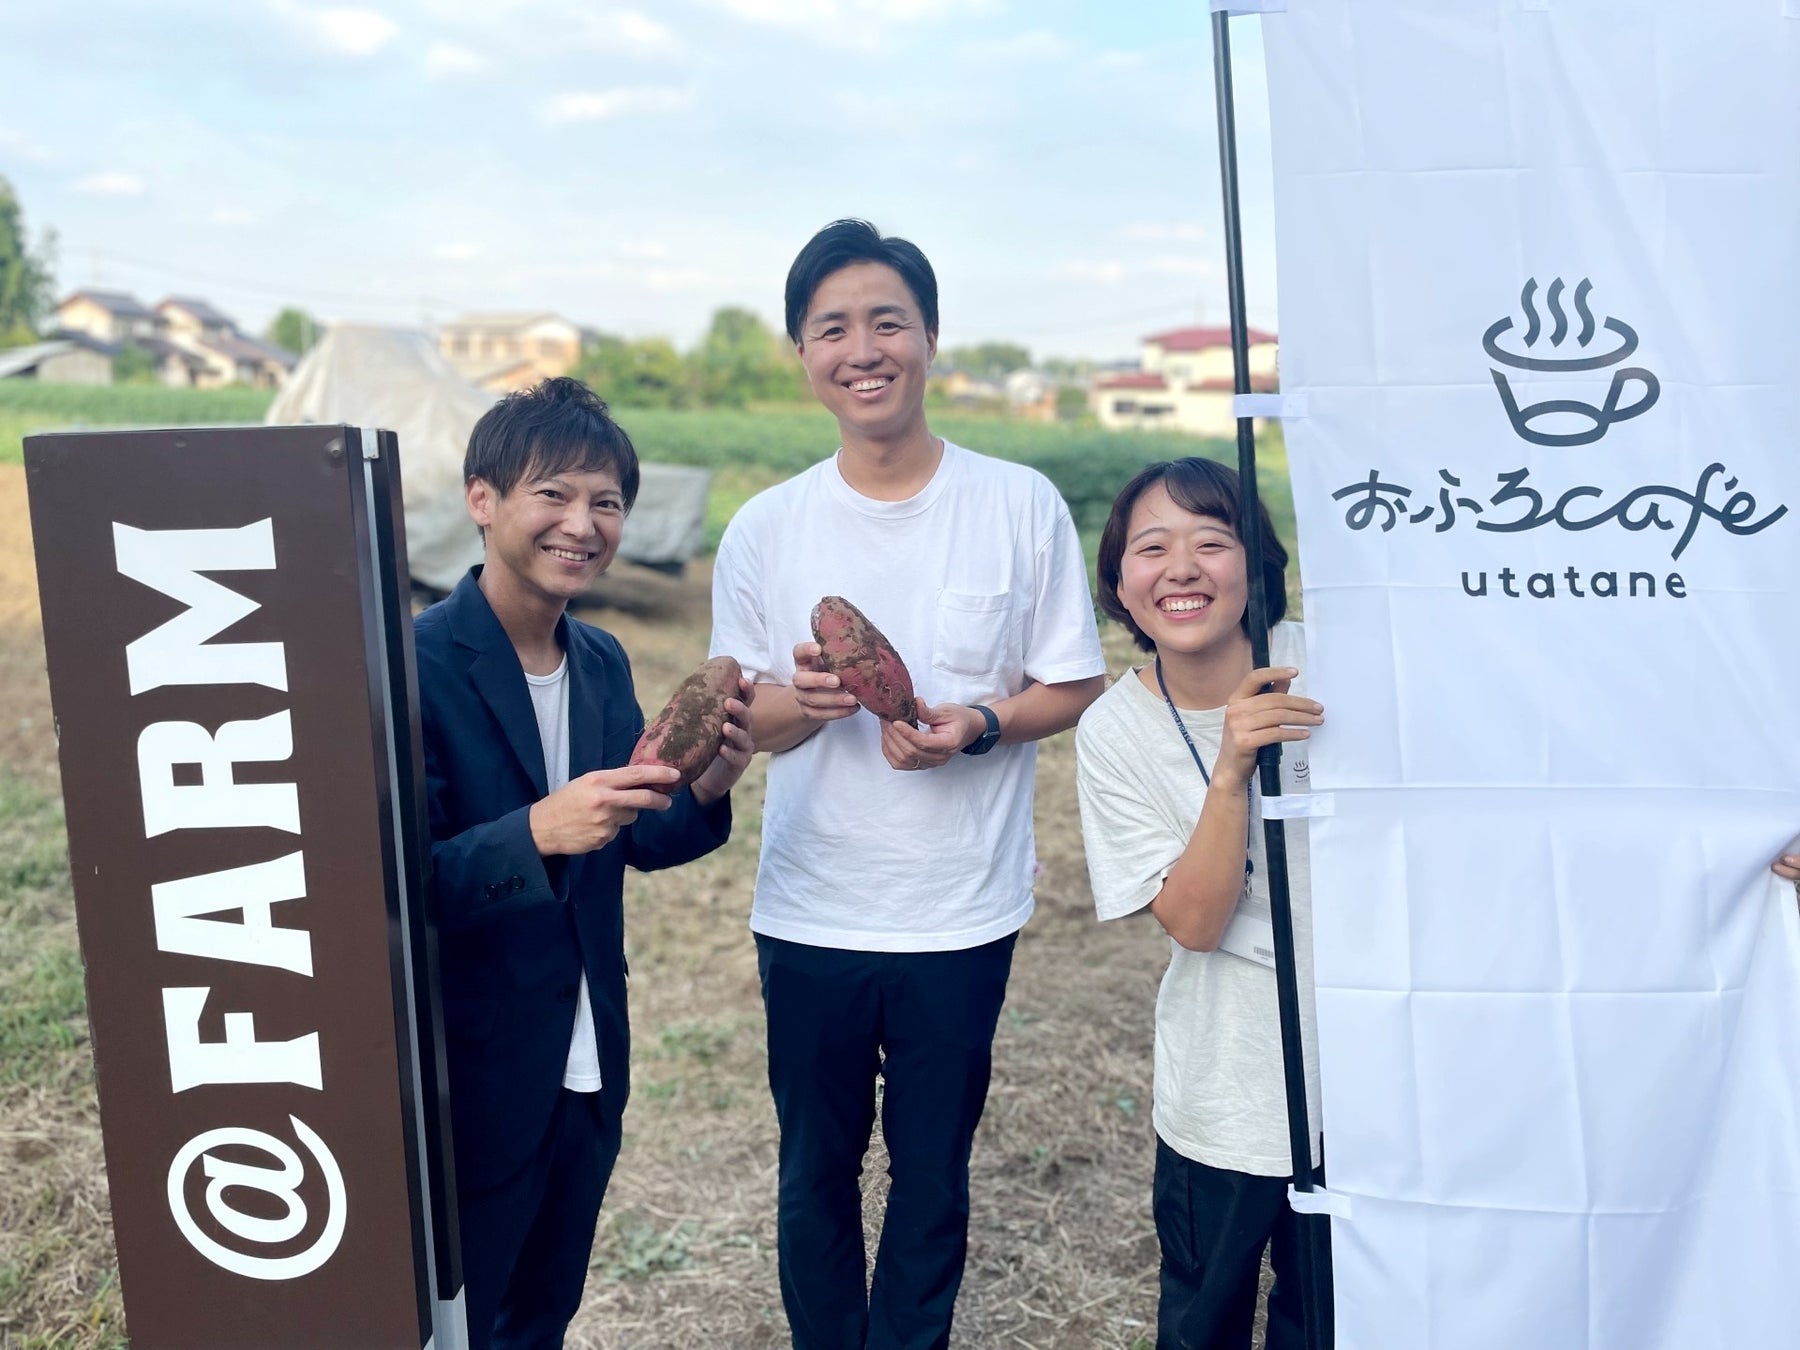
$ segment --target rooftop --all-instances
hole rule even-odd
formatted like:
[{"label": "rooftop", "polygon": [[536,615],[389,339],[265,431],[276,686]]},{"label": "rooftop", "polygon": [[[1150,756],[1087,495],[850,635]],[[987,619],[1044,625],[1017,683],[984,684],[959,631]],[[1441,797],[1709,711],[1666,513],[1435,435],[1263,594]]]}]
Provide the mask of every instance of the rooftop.
[{"label": "rooftop", "polygon": [[[1201,326],[1175,329],[1145,337],[1144,342],[1161,346],[1167,352],[1192,352],[1232,346],[1231,329],[1226,326]],[[1277,342],[1276,335],[1255,328],[1246,328],[1246,338],[1250,346]]]},{"label": "rooftop", "polygon": [[205,301],[190,297],[170,296],[155,306],[158,312],[174,307],[185,310],[206,327],[220,327],[235,330],[235,321]]},{"label": "rooftop", "polygon": [[572,322],[550,311],[503,311],[466,313],[444,324],[443,328],[521,329],[541,321],[548,320],[566,323],[575,326]]},{"label": "rooftop", "polygon": [[59,309],[79,299],[84,299],[106,310],[116,317],[135,318],[155,318],[154,312],[145,306],[134,297],[126,293],[89,289],[82,289],[72,293],[58,305]]},{"label": "rooftop", "polygon": [[77,344],[67,340],[54,340],[18,348],[0,349],[0,378],[7,378],[29,372],[44,360],[75,350]]},{"label": "rooftop", "polygon": [[1123,372],[1104,376],[1095,381],[1095,387],[1101,389],[1127,389],[1162,390],[1169,387],[1163,375],[1153,372]]}]

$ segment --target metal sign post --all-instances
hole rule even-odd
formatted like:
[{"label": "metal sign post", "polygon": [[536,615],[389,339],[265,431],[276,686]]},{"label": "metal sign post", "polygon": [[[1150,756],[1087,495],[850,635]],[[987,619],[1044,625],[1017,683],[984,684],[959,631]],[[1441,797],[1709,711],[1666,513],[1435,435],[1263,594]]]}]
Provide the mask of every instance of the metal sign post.
[{"label": "metal sign post", "polygon": [[[1264,828],[1294,1190],[1304,1193],[1315,1189],[1292,919],[1292,910],[1284,819],[1265,817]],[[1226,245],[1228,292],[1236,396],[1251,393],[1244,286],[1228,12],[1212,13],[1215,88]],[[1260,559],[1262,546],[1253,418],[1239,417],[1236,423],[1242,498],[1240,530],[1247,557],[1248,615],[1254,665],[1259,668],[1269,665],[1267,602]],[[1329,1220],[1324,1214],[1296,1213],[1301,1237],[1298,1254],[1309,1350],[1328,1350],[1334,1339],[1329,1317]],[[1261,792],[1265,801],[1281,796],[1279,744],[1269,744],[1257,756]]]},{"label": "metal sign post", "polygon": [[43,435],[24,442],[32,521],[121,1283],[135,1347],[340,1347],[453,1350],[464,1344],[433,937],[423,908],[428,861],[407,583],[393,435],[341,426]]}]

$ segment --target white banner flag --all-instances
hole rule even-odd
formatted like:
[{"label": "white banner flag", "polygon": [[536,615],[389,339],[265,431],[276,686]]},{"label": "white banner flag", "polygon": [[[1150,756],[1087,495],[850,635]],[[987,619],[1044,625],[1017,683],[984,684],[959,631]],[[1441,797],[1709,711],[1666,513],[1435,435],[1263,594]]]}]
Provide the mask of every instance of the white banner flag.
[{"label": "white banner flag", "polygon": [[1315,786],[1335,793],[1335,813],[1310,824],[1327,1174],[1350,1212],[1332,1220],[1341,1350],[1703,1350],[1800,1344],[1800,955],[1793,894],[1767,868],[1800,827],[1800,3],[1773,0],[1292,0],[1262,20],[1271,80],[1283,390],[1305,402],[1284,425],[1297,498],[1312,690],[1328,711],[1311,756]]}]

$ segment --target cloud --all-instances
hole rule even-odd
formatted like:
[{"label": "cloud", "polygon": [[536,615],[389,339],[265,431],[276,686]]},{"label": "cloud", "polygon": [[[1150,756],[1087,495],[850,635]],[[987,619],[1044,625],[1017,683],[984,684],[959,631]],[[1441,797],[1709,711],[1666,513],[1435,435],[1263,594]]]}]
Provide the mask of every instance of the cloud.
[{"label": "cloud", "polygon": [[1040,29],[1020,33],[1006,38],[970,42],[962,47],[959,54],[966,59],[986,65],[1021,65],[1049,63],[1062,59],[1075,49],[1069,38],[1050,31]]},{"label": "cloud", "polygon": [[598,45],[611,48],[628,48],[639,54],[672,54],[681,50],[681,42],[670,28],[638,10],[624,9],[584,15],[581,19],[591,41]]},{"label": "cloud", "polygon": [[1186,255],[1162,255],[1146,260],[1144,271],[1158,275],[1200,278],[1214,276],[1216,268],[1209,259]]},{"label": "cloud", "polygon": [[425,69],[428,76],[435,79],[447,79],[478,73],[487,67],[488,61],[477,53],[450,43],[439,41],[430,44],[424,56]]},{"label": "cloud", "polygon": [[1186,254],[1161,254],[1147,258],[1082,260],[1065,261],[1052,267],[1050,274],[1054,280],[1106,285],[1152,277],[1194,279],[1212,277],[1216,270],[1210,259]]},{"label": "cloud", "polygon": [[1204,226],[1193,222],[1169,222],[1139,221],[1125,224],[1117,229],[1117,236],[1121,239],[1134,242],[1163,242],[1196,243],[1205,242],[1209,236]]},{"label": "cloud", "polygon": [[659,292],[684,291],[698,289],[712,284],[712,277],[699,267],[648,268],[641,275],[642,282],[648,290]]},{"label": "cloud", "polygon": [[294,0],[270,0],[271,11],[308,37],[315,45],[332,54],[363,58],[374,56],[398,35],[400,27],[384,14],[371,9],[348,7],[316,8],[298,3]]},{"label": "cloud", "polygon": [[478,257],[480,250],[476,245],[466,242],[452,242],[439,245],[433,249],[433,258],[445,261],[468,261]]},{"label": "cloud", "polygon": [[1146,64],[1147,57],[1141,52],[1117,50],[1109,50],[1101,53],[1094,62],[1099,69],[1112,71],[1137,69]]},{"label": "cloud", "polygon": [[1123,280],[1127,274],[1127,268],[1123,262],[1115,260],[1087,261],[1079,260],[1058,264],[1051,269],[1052,279],[1100,284],[1114,284]]},{"label": "cloud", "polygon": [[222,206],[215,209],[210,218],[212,224],[220,227],[233,228],[250,226],[259,223],[258,217],[245,209],[229,206]]},{"label": "cloud", "polygon": [[665,112],[676,111],[692,104],[693,90],[666,86],[629,86],[606,90],[575,91],[558,95],[543,105],[543,116],[552,124],[605,120],[624,114]]},{"label": "cloud", "polygon": [[49,162],[53,157],[47,149],[20,133],[4,128],[0,128],[0,150],[27,160],[40,163]]},{"label": "cloud", "polygon": [[947,17],[961,19],[995,9],[1000,0],[708,0],[716,8],[724,9],[743,21],[805,31],[830,45],[867,47],[875,44],[887,28],[899,24],[927,22]]},{"label": "cloud", "polygon": [[638,260],[661,260],[670,257],[670,250],[667,245],[658,241],[628,241],[619,244],[618,250],[622,257]]},{"label": "cloud", "polygon": [[143,180],[134,174],[117,171],[102,171],[87,175],[73,183],[73,191],[87,195],[121,197],[141,196],[146,189]]}]

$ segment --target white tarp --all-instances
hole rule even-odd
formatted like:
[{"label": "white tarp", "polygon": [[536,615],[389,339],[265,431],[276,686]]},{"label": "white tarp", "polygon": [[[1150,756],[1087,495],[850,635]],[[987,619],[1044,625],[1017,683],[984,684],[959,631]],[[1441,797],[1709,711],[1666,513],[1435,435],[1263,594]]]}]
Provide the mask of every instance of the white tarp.
[{"label": "white tarp", "polygon": [[[267,424],[338,423],[395,430],[400,446],[409,567],[414,581],[447,592],[482,555],[481,542],[465,511],[461,466],[471,429],[497,397],[463,380],[440,354],[430,336],[418,331],[338,324],[307,354],[274,400],[265,418]],[[618,556],[625,561],[661,566],[685,562],[704,546],[709,472],[701,468],[642,463],[639,496],[627,521]]]},{"label": "white tarp", "polygon": [[1341,1350],[1702,1350],[1800,1344],[1800,983],[1793,892],[1767,870],[1800,821],[1800,2],[1771,0],[1292,0],[1263,19],[1274,143],[1283,392],[1298,512],[1312,691],[1328,710],[1310,762],[1336,810],[1310,826],[1327,1173],[1351,1211],[1332,1220]]}]

